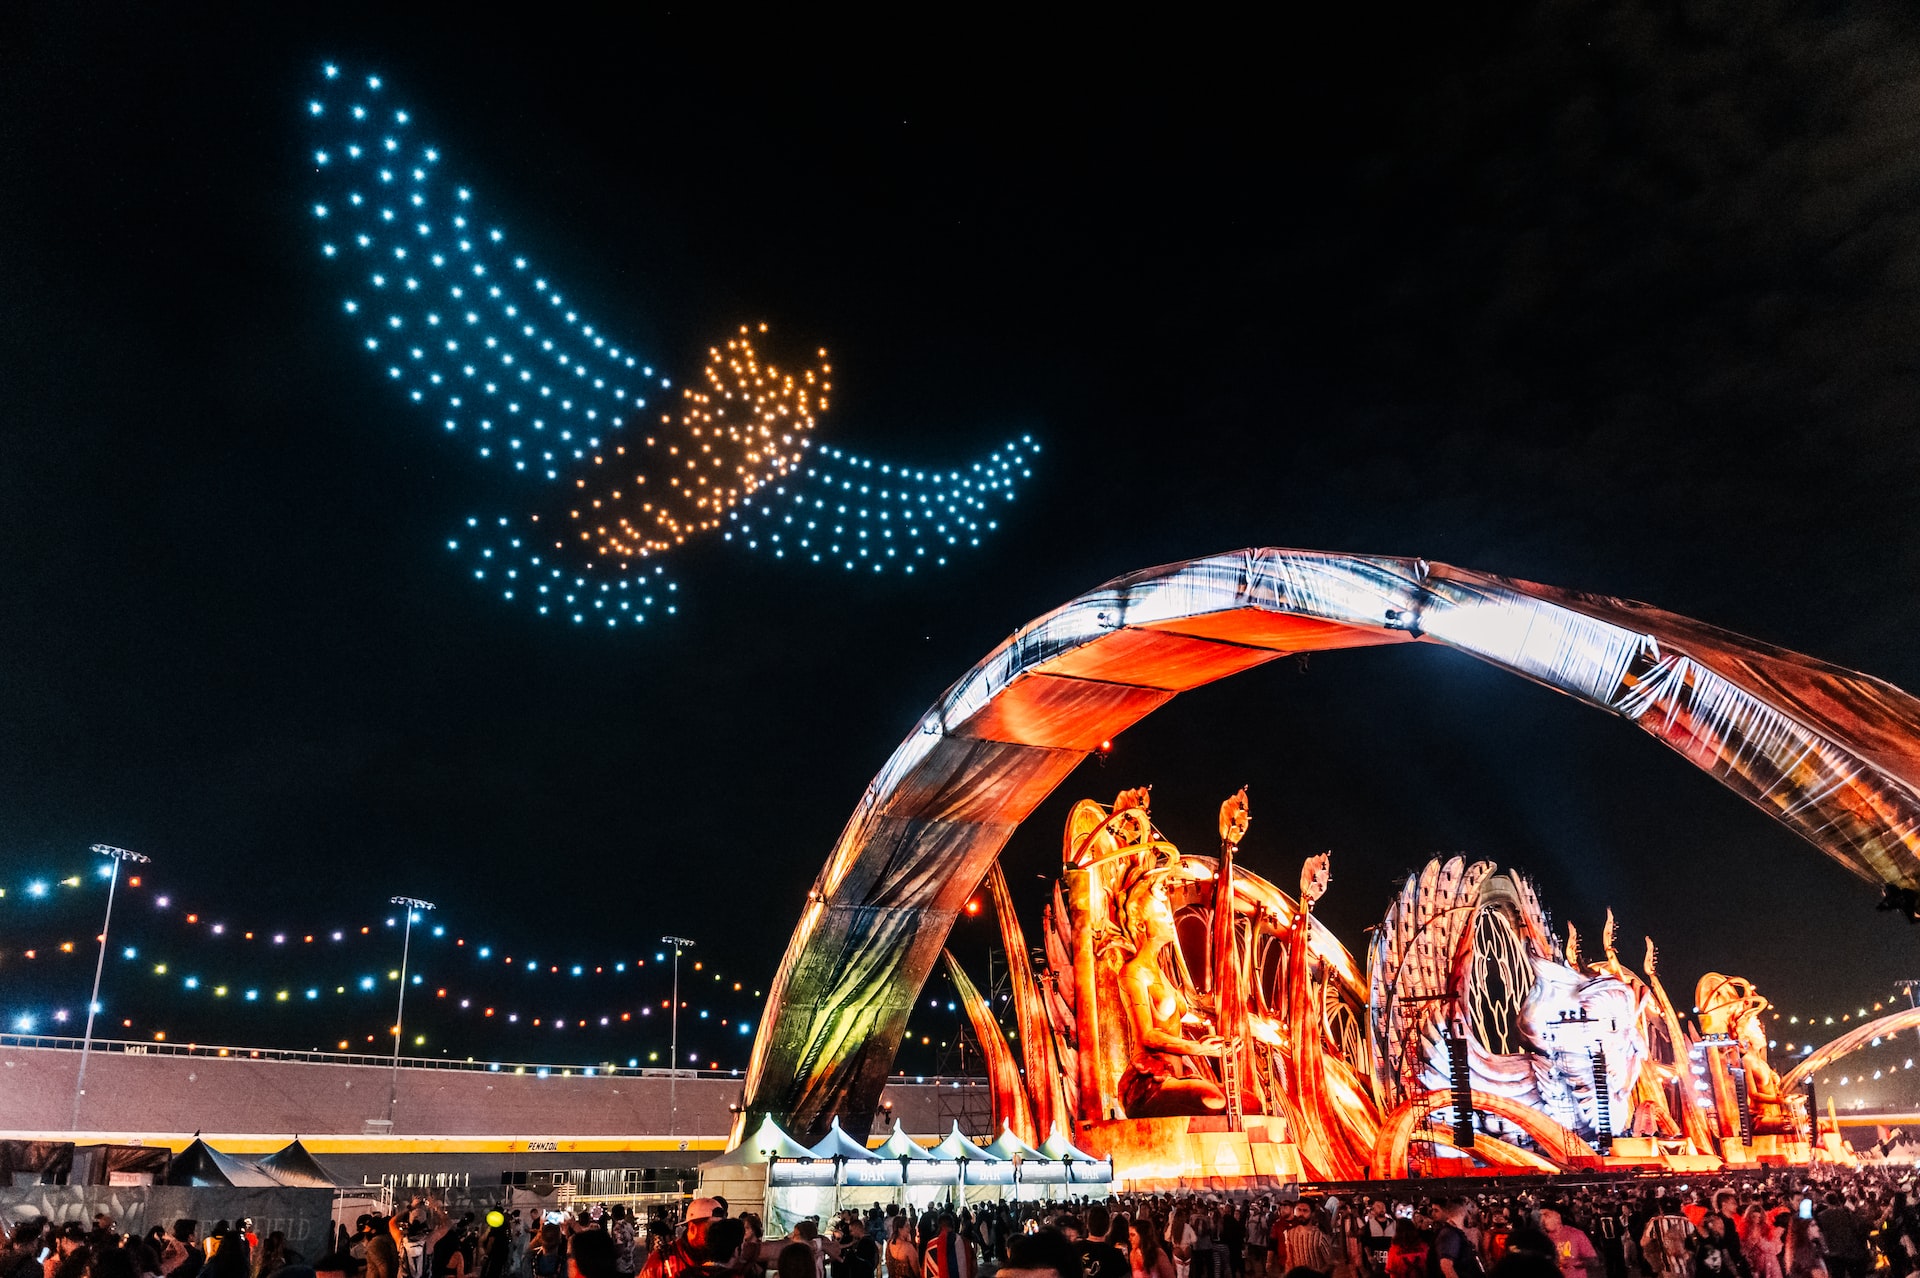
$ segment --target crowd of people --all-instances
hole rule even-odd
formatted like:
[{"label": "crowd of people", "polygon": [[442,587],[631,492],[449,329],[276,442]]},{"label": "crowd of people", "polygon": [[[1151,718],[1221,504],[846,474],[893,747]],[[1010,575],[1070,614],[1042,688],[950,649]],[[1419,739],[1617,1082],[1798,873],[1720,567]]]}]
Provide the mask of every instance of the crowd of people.
[{"label": "crowd of people", "polygon": [[722,1199],[695,1198],[678,1230],[658,1229],[639,1262],[639,1278],[971,1278],[996,1271],[1005,1278],[1520,1278],[1907,1278],[1920,1270],[1920,1210],[1913,1201],[1914,1177],[1876,1172],[1783,1175],[1703,1184],[1541,1181],[1527,1188],[1433,1199],[1406,1189],[1290,1200],[1274,1195],[1128,1195],[1060,1203],[992,1203],[917,1213],[879,1204],[839,1213],[830,1223],[804,1219],[783,1237],[768,1239],[753,1213],[730,1216]]},{"label": "crowd of people", "polygon": [[284,1233],[276,1231],[259,1237],[250,1220],[221,1220],[203,1233],[199,1220],[176,1220],[170,1230],[157,1224],[143,1233],[120,1233],[106,1213],[98,1213],[90,1225],[77,1220],[57,1224],[40,1217],[12,1225],[0,1254],[0,1275],[4,1278],[261,1278],[269,1273],[294,1278],[315,1273],[288,1246]]},{"label": "crowd of people", "polygon": [[618,1205],[566,1213],[493,1210],[454,1218],[438,1198],[414,1199],[393,1213],[361,1216],[354,1231],[339,1226],[320,1256],[303,1257],[278,1232],[259,1238],[249,1221],[220,1221],[204,1233],[194,1219],[123,1235],[104,1214],[86,1223],[31,1220],[14,1225],[0,1254],[0,1278],[981,1278],[1310,1278],[1907,1278],[1920,1270],[1920,1222],[1912,1176],[1874,1171],[1785,1175],[1701,1184],[1543,1181],[1478,1195],[1429,1198],[1404,1185],[1356,1195],[1130,1195],[1052,1203],[999,1202],[917,1211],[880,1205],[797,1222],[785,1235],[769,1238],[757,1214],[732,1214],[723,1198],[694,1197],[677,1223],[656,1211],[643,1219]]}]

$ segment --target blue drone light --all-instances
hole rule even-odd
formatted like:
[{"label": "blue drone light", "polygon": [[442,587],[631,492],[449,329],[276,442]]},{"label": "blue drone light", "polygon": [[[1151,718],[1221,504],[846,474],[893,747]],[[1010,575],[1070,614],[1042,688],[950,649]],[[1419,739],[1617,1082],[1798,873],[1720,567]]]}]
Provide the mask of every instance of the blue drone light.
[{"label": "blue drone light", "polygon": [[[648,397],[673,388],[654,361],[613,340],[510,241],[506,229],[480,211],[472,185],[453,182],[443,171],[441,150],[418,136],[411,113],[387,103],[379,76],[352,77],[328,63],[304,114],[318,134],[309,153],[318,188],[310,208],[323,258],[341,268],[348,288],[339,305],[386,379],[431,414],[441,434],[465,440],[475,457],[532,481],[543,516],[472,516],[447,549],[466,558],[473,579],[502,598],[578,625],[639,626],[652,611],[677,612],[676,587],[649,552],[608,554],[608,543],[567,526],[561,507],[613,470],[637,466]],[[804,439],[747,479],[717,526],[724,541],[782,560],[838,566],[848,571],[912,573],[945,566],[953,554],[979,546],[1030,471],[1039,444],[1026,435],[962,469],[925,470],[878,462]]]}]

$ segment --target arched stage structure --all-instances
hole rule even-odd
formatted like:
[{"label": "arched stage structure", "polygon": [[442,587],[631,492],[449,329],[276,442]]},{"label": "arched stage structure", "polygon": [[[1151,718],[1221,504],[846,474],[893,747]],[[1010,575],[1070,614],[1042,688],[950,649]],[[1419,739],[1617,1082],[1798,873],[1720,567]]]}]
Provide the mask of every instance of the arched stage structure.
[{"label": "arched stage structure", "polygon": [[734,1134],[736,1142],[769,1114],[810,1143],[840,1114],[870,1114],[888,1074],[914,1001],[938,959],[953,922],[1014,830],[1087,754],[1181,693],[1291,653],[1420,641],[1450,646],[1632,722],[1863,878],[1880,883],[1911,912],[1920,881],[1920,702],[1888,683],[1635,602],[1588,595],[1419,560],[1282,549],[1250,549],[1143,571],[1105,584],[1021,628],[953,686],[916,726],[870,784],[815,883],[767,1001]]}]

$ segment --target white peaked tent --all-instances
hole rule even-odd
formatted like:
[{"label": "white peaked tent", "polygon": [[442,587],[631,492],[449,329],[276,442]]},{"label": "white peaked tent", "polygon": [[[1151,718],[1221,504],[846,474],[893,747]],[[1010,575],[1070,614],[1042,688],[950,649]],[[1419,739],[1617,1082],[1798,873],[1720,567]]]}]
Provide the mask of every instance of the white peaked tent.
[{"label": "white peaked tent", "polygon": [[1076,1183],[1106,1183],[1112,1180],[1111,1161],[1097,1159],[1074,1146],[1065,1135],[1056,1121],[1040,1150],[1046,1157],[1059,1161],[1067,1166],[1069,1180]]},{"label": "white peaked tent", "polygon": [[799,1158],[812,1157],[812,1152],[788,1135],[770,1116],[765,1116],[759,1128],[747,1137],[734,1149],[707,1166],[736,1159],[743,1163],[764,1164],[775,1158],[795,1157]]},{"label": "white peaked tent", "polygon": [[1011,1132],[1010,1125],[1003,1123],[1002,1133],[988,1148],[1005,1160],[1034,1161],[1056,1161],[1046,1154],[1028,1144]]},{"label": "white peaked tent", "polygon": [[889,1159],[906,1159],[912,1161],[943,1161],[939,1155],[920,1145],[907,1136],[900,1121],[896,1119],[892,1133],[887,1140],[873,1151],[876,1155]]},{"label": "white peaked tent", "polygon": [[763,1212],[766,1200],[769,1165],[774,1158],[812,1158],[811,1151],[794,1140],[768,1115],[758,1129],[733,1149],[700,1166],[701,1193],[725,1197],[734,1211],[748,1210]]},{"label": "white peaked tent", "polygon": [[1052,1127],[1047,1138],[1039,1148],[1039,1152],[1047,1158],[1059,1161],[1086,1162],[1099,1161],[1075,1147],[1065,1135],[1056,1121]]},{"label": "white peaked tent", "polygon": [[811,1157],[818,1159],[846,1159],[870,1161],[879,1161],[880,1156],[864,1144],[851,1138],[841,1127],[839,1118],[835,1117],[827,1134],[809,1153]]},{"label": "white peaked tent", "polygon": [[977,1145],[962,1134],[955,1121],[949,1135],[930,1150],[935,1156],[947,1161],[965,1161],[989,1163],[997,1163],[1007,1161],[990,1148]]}]

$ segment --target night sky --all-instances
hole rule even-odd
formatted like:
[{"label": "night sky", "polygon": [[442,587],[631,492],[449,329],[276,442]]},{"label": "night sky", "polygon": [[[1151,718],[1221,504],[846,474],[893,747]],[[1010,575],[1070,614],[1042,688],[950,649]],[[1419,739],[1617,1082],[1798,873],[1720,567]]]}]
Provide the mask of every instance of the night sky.
[{"label": "night sky", "polygon": [[[941,691],[1019,624],[1118,573],[1255,544],[1408,555],[1645,601],[1918,688],[1920,443],[1920,21],[1902,10],[1740,2],[1649,7],[1558,4],[1422,27],[1355,10],[1349,26],[1100,21],[1058,30],[982,9],[895,15],[873,25],[695,7],[627,13],[374,6],[11,7],[0,27],[0,880],[0,1012],[83,1006],[98,892],[26,904],[19,883],[83,870],[95,840],[145,851],[153,880],[213,916],[296,931],[381,921],[394,892],[433,898],[448,930],[563,966],[645,956],[630,998],[526,984],[430,949],[426,980],[570,1017],[658,1000],[658,936],[696,938],[718,1017],[754,1019],[807,887],[871,774]],[[681,381],[741,322],[833,353],[837,391],[819,438],[916,465],[958,464],[1023,431],[1044,443],[1034,480],[984,547],[914,580],[776,562],[712,541],[673,555],[680,614],[640,633],[590,633],[501,604],[464,578],[444,548],[449,526],[511,488],[386,385],[339,315],[340,284],[315,252],[303,104],[325,59],[379,73],[530,253],[617,336]],[[1290,659],[1181,698],[1068,780],[1017,835],[1004,858],[1022,906],[1036,916],[1070,801],[1149,782],[1163,829],[1205,852],[1219,799],[1251,786],[1247,866],[1289,886],[1304,854],[1334,851],[1326,918],[1357,952],[1399,877],[1437,851],[1523,868],[1593,945],[1611,904],[1635,965],[1651,932],[1677,1003],[1709,969],[1748,975],[1787,1012],[1853,1010],[1917,975],[1909,925],[1873,909],[1878,894],[1630,727],[1454,653],[1404,647]],[[198,934],[148,903],[125,924],[144,961],[109,967],[109,1013],[202,1039],[306,1047],[375,1033],[384,1001],[234,1010],[150,974],[154,954],[214,977],[329,986],[395,965],[398,946],[276,959]],[[431,1051],[567,1061],[645,1056],[665,1035],[617,1028],[561,1039],[453,1015],[421,1012]],[[694,1052],[737,1066],[748,1039],[699,1029]],[[981,977],[990,921],[955,937]],[[957,1019],[929,1009],[913,1027],[937,1041]]]}]

